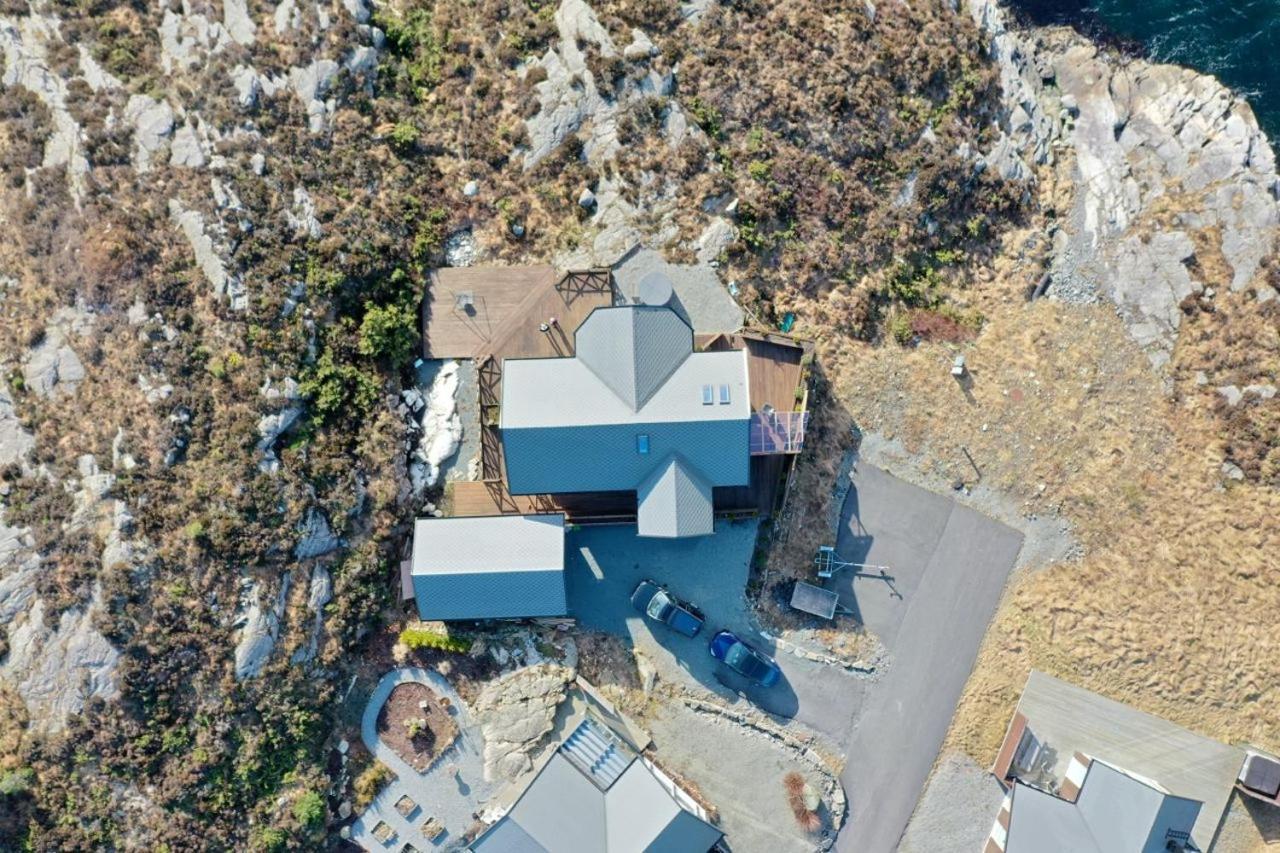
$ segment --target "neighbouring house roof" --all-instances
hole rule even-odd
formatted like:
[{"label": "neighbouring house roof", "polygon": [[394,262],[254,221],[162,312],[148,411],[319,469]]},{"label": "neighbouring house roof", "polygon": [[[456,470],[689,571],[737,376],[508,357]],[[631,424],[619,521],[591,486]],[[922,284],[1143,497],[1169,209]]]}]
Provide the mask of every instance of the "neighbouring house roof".
[{"label": "neighbouring house roof", "polygon": [[449,620],[557,616],[567,613],[564,582],[564,514],[418,519],[415,524],[411,576],[420,615],[424,619]]},{"label": "neighbouring house roof", "polygon": [[663,464],[655,468],[637,492],[638,506],[638,531],[641,536],[664,537],[680,537],[706,535],[713,533],[714,517],[711,485],[678,455],[673,455]]},{"label": "neighbouring house roof", "polygon": [[[576,332],[576,356],[550,359],[507,359],[503,367],[501,425],[507,483],[512,494],[525,494],[647,490],[651,484],[660,497],[649,509],[657,530],[705,530],[707,502],[700,498],[714,486],[746,486],[750,481],[749,431],[750,407],[746,351],[692,352],[692,331],[669,307],[620,306],[596,309]],[[675,454],[680,458],[679,484],[661,481]],[[680,531],[652,535],[689,535]]]},{"label": "neighbouring house roof", "polygon": [[681,806],[663,783],[636,753],[606,726],[588,717],[577,727],[541,769],[508,813],[470,846],[474,853],[681,853],[704,853],[723,836],[716,828]]},{"label": "neighbouring house roof", "polygon": [[1151,781],[1135,776],[1102,761],[1094,760],[1090,765],[1076,800],[1072,802],[1021,783],[1015,784],[1011,798],[1005,853],[1146,853],[1150,851],[1165,851],[1169,840],[1187,841],[1201,808],[1201,802],[1170,794]]},{"label": "neighbouring house roof", "polygon": [[1016,712],[1025,719],[1025,728],[1057,755],[1057,766],[1051,769],[1054,776],[1061,778],[1074,752],[1081,752],[1154,781],[1164,789],[1202,803],[1191,836],[1201,850],[1209,850],[1228,803],[1245,756],[1243,750],[1197,734],[1171,722],[1034,670],[1029,676]]}]

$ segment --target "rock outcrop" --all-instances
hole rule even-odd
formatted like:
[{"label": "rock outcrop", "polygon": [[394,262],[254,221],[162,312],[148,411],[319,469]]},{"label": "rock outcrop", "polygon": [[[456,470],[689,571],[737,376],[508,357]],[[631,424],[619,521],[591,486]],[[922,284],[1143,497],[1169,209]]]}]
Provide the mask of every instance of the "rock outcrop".
[{"label": "rock outcrop", "polygon": [[[1059,228],[1054,234],[1049,295],[1071,300],[1111,299],[1156,368],[1168,362],[1181,320],[1180,302],[1205,291],[1211,278],[1237,292],[1249,288],[1275,242],[1279,216],[1275,157],[1248,104],[1212,78],[1184,68],[1138,60],[1119,62],[1076,34],[1063,30],[1012,31],[995,0],[971,0],[968,7],[976,23],[990,35],[990,51],[1000,66],[1004,103],[1003,136],[979,164],[1014,180],[1030,179],[1037,167],[1055,171],[1058,183],[1073,187],[1070,211],[1059,211]],[[1259,285],[1256,295],[1263,296],[1271,289]]]},{"label": "rock outcrop", "polygon": [[573,670],[555,664],[540,664],[519,669],[487,685],[473,705],[473,713],[481,726],[484,737],[485,779],[515,779],[532,768],[532,756],[546,734],[552,730],[556,709],[566,695],[567,687],[574,675]]}]

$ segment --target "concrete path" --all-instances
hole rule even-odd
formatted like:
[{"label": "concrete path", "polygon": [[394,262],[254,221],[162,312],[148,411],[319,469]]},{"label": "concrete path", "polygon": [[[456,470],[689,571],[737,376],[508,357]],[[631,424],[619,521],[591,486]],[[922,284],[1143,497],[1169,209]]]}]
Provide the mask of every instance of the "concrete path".
[{"label": "concrete path", "polygon": [[848,761],[842,780],[849,800],[849,818],[838,839],[837,849],[846,853],[889,853],[896,849],[940,749],[983,638],[1022,543],[1021,533],[942,496],[912,486],[872,466],[861,464],[855,469],[837,549],[844,559],[889,565],[892,581],[839,575],[835,586],[846,603],[857,608],[868,626],[883,639],[890,657],[888,670],[867,693],[847,747]]},{"label": "concrete path", "polygon": [[[444,677],[432,671],[410,667],[390,671],[379,681],[364,710],[361,727],[362,740],[373,756],[397,775],[352,825],[351,840],[372,851],[398,851],[410,844],[419,851],[459,849],[461,835],[476,822],[476,815],[495,792],[495,787],[484,780],[482,744],[478,726],[471,721],[465,704]],[[424,774],[417,771],[377,737],[376,725],[379,712],[394,688],[409,681],[423,684],[451,702],[451,711],[459,730],[458,738]],[[447,831],[433,842],[422,834],[422,825],[429,818],[435,818]],[[381,820],[396,831],[396,839],[385,846],[371,834]],[[419,806],[406,817],[399,813],[395,805],[406,794]]]}]

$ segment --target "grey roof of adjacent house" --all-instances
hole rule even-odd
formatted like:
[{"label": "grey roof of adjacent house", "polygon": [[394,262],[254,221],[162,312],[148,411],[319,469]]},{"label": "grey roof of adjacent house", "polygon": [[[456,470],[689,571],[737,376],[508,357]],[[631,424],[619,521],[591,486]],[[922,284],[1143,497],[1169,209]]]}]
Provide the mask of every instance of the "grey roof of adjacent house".
[{"label": "grey roof of adjacent house", "polygon": [[608,728],[587,717],[547,761],[508,813],[470,846],[474,853],[679,853],[705,853],[723,836],[719,830],[683,808],[633,751],[612,734]]},{"label": "grey roof of adjacent house", "polygon": [[447,620],[559,616],[567,612],[564,582],[564,514],[458,518],[424,518],[415,522],[411,577],[421,618]]},{"label": "grey roof of adjacent house", "polygon": [[1202,803],[1163,791],[1150,781],[1139,778],[1099,760],[1093,760],[1074,803],[1019,782],[1013,788],[1004,853],[1147,853],[1166,850],[1169,839],[1187,840]]},{"label": "grey roof of adjacent house", "polygon": [[1029,677],[1018,706],[1034,736],[1055,749],[1059,762],[1054,775],[1062,777],[1073,753],[1079,751],[1153,780],[1163,788],[1203,803],[1191,835],[1201,850],[1208,850],[1214,839],[1244,759],[1243,750],[1197,734],[1171,722],[1034,670]]},{"label": "grey roof of adjacent house", "polygon": [[678,455],[672,455],[666,462],[657,467],[637,492],[638,506],[637,521],[639,535],[657,537],[683,537],[712,534],[714,525],[712,486]]}]

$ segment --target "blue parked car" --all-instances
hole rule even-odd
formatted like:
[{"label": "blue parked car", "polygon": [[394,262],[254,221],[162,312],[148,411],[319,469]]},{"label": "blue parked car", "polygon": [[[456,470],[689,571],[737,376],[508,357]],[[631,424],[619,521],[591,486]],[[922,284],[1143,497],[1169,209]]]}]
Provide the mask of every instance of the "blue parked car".
[{"label": "blue parked car", "polygon": [[671,595],[666,588],[652,580],[644,580],[637,587],[630,598],[636,610],[656,621],[664,624],[687,637],[695,637],[705,621],[702,613],[698,608]]},{"label": "blue parked car", "polygon": [[723,662],[733,670],[765,687],[774,686],[781,677],[781,670],[773,659],[756,650],[729,631],[723,629],[713,637],[710,644],[710,652],[713,657]]}]

